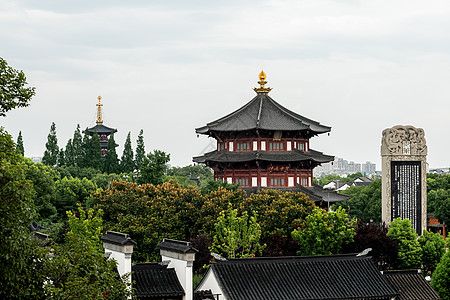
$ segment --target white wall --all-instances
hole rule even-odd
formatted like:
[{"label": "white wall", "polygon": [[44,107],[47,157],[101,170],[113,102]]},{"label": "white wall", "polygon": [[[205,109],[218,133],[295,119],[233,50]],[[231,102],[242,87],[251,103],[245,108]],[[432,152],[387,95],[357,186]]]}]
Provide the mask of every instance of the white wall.
[{"label": "white wall", "polygon": [[214,294],[220,294],[219,299],[222,300],[227,300],[227,299],[223,293],[213,272],[211,267],[210,267],[207,272],[204,276],[205,276],[203,280],[200,285],[196,288],[196,291],[203,290],[210,290]]}]

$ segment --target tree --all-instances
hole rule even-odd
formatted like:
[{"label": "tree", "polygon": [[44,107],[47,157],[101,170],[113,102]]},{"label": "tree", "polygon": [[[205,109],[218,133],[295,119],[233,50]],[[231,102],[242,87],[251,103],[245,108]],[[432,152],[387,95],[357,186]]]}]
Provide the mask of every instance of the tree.
[{"label": "tree", "polygon": [[19,107],[24,107],[28,106],[31,99],[35,94],[35,87],[27,87],[27,83],[25,74],[21,71],[16,70],[8,65],[6,61],[0,57],[0,116],[6,116],[6,112],[12,109]]},{"label": "tree", "polygon": [[136,153],[135,160],[135,165],[139,170],[140,168],[142,163],[143,163],[145,155],[145,147],[144,142],[143,131],[141,128],[137,141]]},{"label": "tree", "polygon": [[68,211],[76,209],[76,203],[86,203],[90,196],[97,188],[93,182],[85,178],[82,179],[69,177],[70,178],[65,177],[60,180],[57,180],[55,184],[56,188],[56,197],[55,206],[58,212],[58,215],[65,218],[66,214],[66,211]]},{"label": "tree", "polygon": [[135,168],[134,156],[131,144],[131,133],[129,132],[126,139],[120,165],[121,169],[122,172],[127,173],[132,172]]},{"label": "tree", "polygon": [[338,203],[332,208],[339,207],[348,208],[348,211],[351,217],[355,217],[365,222],[381,222],[381,180],[375,180],[368,186],[353,186],[344,191],[343,193],[349,196],[349,200]]},{"label": "tree", "polygon": [[232,209],[232,207],[230,203],[226,211],[222,211],[215,225],[215,234],[213,238],[213,243],[210,249],[212,252],[216,252],[228,258],[244,257],[253,257],[261,252],[265,247],[265,245],[260,245],[259,242],[261,235],[261,228],[257,221],[256,213],[249,217],[246,211],[242,212],[242,216],[238,216],[238,209]]},{"label": "tree", "polygon": [[32,196],[39,218],[38,220],[47,223],[58,220],[57,211],[55,207],[56,197],[56,187],[55,183],[59,178],[59,173],[54,169],[41,163],[35,163],[30,160],[32,159],[26,159],[26,172],[25,170],[26,179],[31,181],[33,185],[34,195]]},{"label": "tree", "polygon": [[105,159],[104,164],[104,171],[108,173],[119,173],[119,161],[118,156],[116,150],[116,146],[117,146],[114,139],[114,135],[113,132],[109,138],[107,145],[107,150]]},{"label": "tree", "polygon": [[446,189],[439,188],[435,190],[430,190],[427,194],[427,205],[430,212],[433,212],[434,216],[442,223],[450,224],[450,188]]},{"label": "tree", "polygon": [[83,150],[82,145],[83,147],[83,142],[79,124],[78,124],[73,136],[72,141],[72,156],[73,154],[72,160],[74,164],[75,165],[79,166],[83,166],[84,156]]},{"label": "tree", "polygon": [[102,235],[103,229],[103,220],[102,218],[103,212],[101,209],[97,210],[91,208],[85,211],[80,203],[77,203],[78,217],[76,213],[67,210],[68,223],[71,230],[67,234],[76,235],[83,235],[86,239],[90,241],[93,247],[100,253],[104,250],[100,239]]},{"label": "tree", "polygon": [[74,165],[76,165],[80,167],[86,167],[86,168],[91,166],[92,150],[92,145],[90,135],[88,128],[86,128],[83,133],[82,143],[81,146],[82,158],[83,158],[79,163],[79,164],[74,163]]},{"label": "tree", "polygon": [[52,122],[49,135],[48,134],[48,139],[46,145],[46,151],[45,149],[44,155],[42,159],[42,163],[43,163],[50,166],[56,166],[59,152],[59,148],[57,142],[56,130],[56,126],[54,122]]},{"label": "tree", "polygon": [[437,266],[432,276],[431,285],[436,291],[443,300],[450,300],[450,251],[446,251],[448,252],[441,258],[440,262]]},{"label": "tree", "polygon": [[57,166],[59,166],[60,167],[65,165],[66,164],[65,153],[64,149],[62,148],[61,148],[58,153]]},{"label": "tree", "polygon": [[144,158],[140,168],[140,173],[138,177],[138,183],[150,183],[156,185],[160,184],[164,182],[164,175],[167,169],[167,164],[170,160],[170,155],[160,150],[156,150],[152,153],[148,153]]},{"label": "tree", "polygon": [[45,299],[43,287],[45,277],[42,271],[45,260],[45,254],[39,246],[38,242],[33,239],[29,226],[36,216],[32,199],[33,191],[31,182],[26,180],[24,158],[18,153],[11,137],[7,132],[0,128],[0,232],[2,239],[0,246],[0,295],[1,299]]},{"label": "tree", "polygon": [[72,139],[69,139],[66,145],[65,150],[64,156],[65,158],[65,166],[74,166],[76,165],[74,159],[74,153],[73,148]]},{"label": "tree", "polygon": [[367,223],[363,222],[359,222],[358,226],[356,229],[356,234],[354,237],[354,241],[348,244],[343,247],[343,253],[358,253],[363,251],[366,249],[371,248],[369,255],[377,266],[382,270],[395,268],[397,265],[397,257],[398,253],[396,244],[392,239],[387,236],[388,229],[384,223],[380,225],[374,222]]},{"label": "tree", "polygon": [[99,170],[101,170],[103,165],[103,161],[101,149],[100,138],[97,132],[98,131],[95,131],[91,139],[91,153],[90,167]]},{"label": "tree", "polygon": [[442,235],[424,230],[422,236],[420,236],[418,241],[421,247],[422,251],[422,268],[425,275],[431,275],[434,271],[441,258],[445,253],[446,249],[445,248],[445,242]]},{"label": "tree", "polygon": [[48,265],[48,280],[45,286],[45,290],[50,298],[65,299],[126,299],[130,294],[130,287],[126,282],[127,276],[120,278],[117,273],[115,261],[107,260],[104,256],[100,238],[102,230],[102,226],[101,211],[95,211],[90,208],[87,212],[78,204],[78,211],[79,217],[72,213],[68,212],[70,230],[65,236],[65,243],[54,246],[53,257]]},{"label": "tree", "polygon": [[19,153],[23,156],[24,156],[24,148],[22,134],[20,130],[19,133],[17,140],[17,149]]},{"label": "tree", "polygon": [[417,240],[418,235],[417,235],[412,227],[410,220],[406,219],[402,220],[400,218],[396,218],[390,225],[387,235],[397,243],[399,266],[400,269],[404,269],[419,268],[421,264],[422,254],[422,250],[418,241]]},{"label": "tree", "polygon": [[315,208],[312,214],[308,215],[299,229],[296,229],[292,232],[292,236],[299,245],[300,249],[296,254],[305,256],[312,255],[325,255],[338,254],[344,245],[352,242],[355,235],[354,227],[356,226],[355,221],[349,219],[344,209],[340,208],[334,212],[327,212],[320,208]]}]

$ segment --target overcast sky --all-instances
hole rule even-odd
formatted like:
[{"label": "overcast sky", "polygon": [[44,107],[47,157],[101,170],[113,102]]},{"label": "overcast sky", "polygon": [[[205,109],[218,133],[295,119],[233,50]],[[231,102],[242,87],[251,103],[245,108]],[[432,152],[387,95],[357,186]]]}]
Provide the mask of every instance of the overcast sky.
[{"label": "overcast sky", "polygon": [[332,127],[331,136],[321,135],[311,140],[311,148],[355,162],[374,161],[380,171],[380,147],[382,130],[397,125],[411,125],[424,129],[428,147],[428,161],[431,167],[448,167],[450,163],[449,151],[450,77],[450,1],[349,0],[225,1],[201,0],[128,1],[0,0],[0,55],[13,67],[26,73],[29,84],[36,87],[36,94],[29,107],[12,110],[0,122],[14,138],[22,131],[26,157],[43,156],[51,122],[56,122],[59,147],[64,147],[79,123],[82,129],[95,125],[97,96],[103,96],[105,125],[118,129],[116,140],[120,157],[127,133],[131,132],[134,147],[139,130],[143,128],[147,152],[157,149],[170,153],[172,166],[183,166],[191,163],[192,158],[212,149],[215,141],[202,136],[197,138],[194,129],[238,109],[254,97],[259,73],[264,67],[272,98],[293,111]]}]

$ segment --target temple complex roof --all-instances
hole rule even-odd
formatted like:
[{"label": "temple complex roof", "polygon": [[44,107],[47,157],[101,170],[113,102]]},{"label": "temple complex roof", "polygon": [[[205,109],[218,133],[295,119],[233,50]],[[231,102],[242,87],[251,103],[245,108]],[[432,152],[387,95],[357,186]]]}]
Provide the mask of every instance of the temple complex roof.
[{"label": "temple complex roof", "polygon": [[332,127],[325,126],[317,122],[302,116],[282,106],[266,94],[259,94],[245,105],[237,110],[226,116],[209,123],[205,126],[196,129],[197,134],[205,134],[209,135],[213,132],[243,131],[252,130],[289,131],[307,131],[311,136],[323,133],[329,132]]},{"label": "temple complex roof", "polygon": [[319,163],[325,163],[334,160],[334,156],[325,155],[321,152],[313,150],[307,151],[306,152],[295,149],[291,151],[238,151],[232,152],[225,149],[220,151],[214,151],[206,153],[202,156],[194,157],[193,161],[197,163],[216,162],[243,162],[254,161],[285,162],[290,162],[313,161]]},{"label": "temple complex roof", "polygon": [[97,134],[109,134],[117,132],[117,129],[108,127],[102,124],[98,124],[90,128],[88,128],[89,132],[93,134],[96,130],[97,132]]}]

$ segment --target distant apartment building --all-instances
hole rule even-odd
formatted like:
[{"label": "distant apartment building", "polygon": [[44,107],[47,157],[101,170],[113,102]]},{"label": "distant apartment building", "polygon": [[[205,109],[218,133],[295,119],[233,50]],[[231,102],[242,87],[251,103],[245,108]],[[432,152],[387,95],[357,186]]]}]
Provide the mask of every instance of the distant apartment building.
[{"label": "distant apartment building", "polygon": [[344,158],[335,157],[335,159],[333,162],[325,163],[315,168],[313,173],[314,177],[321,177],[327,175],[332,175],[330,174],[344,176],[360,172],[365,175],[368,175],[376,172],[376,164],[367,161],[363,164],[345,160]]}]

